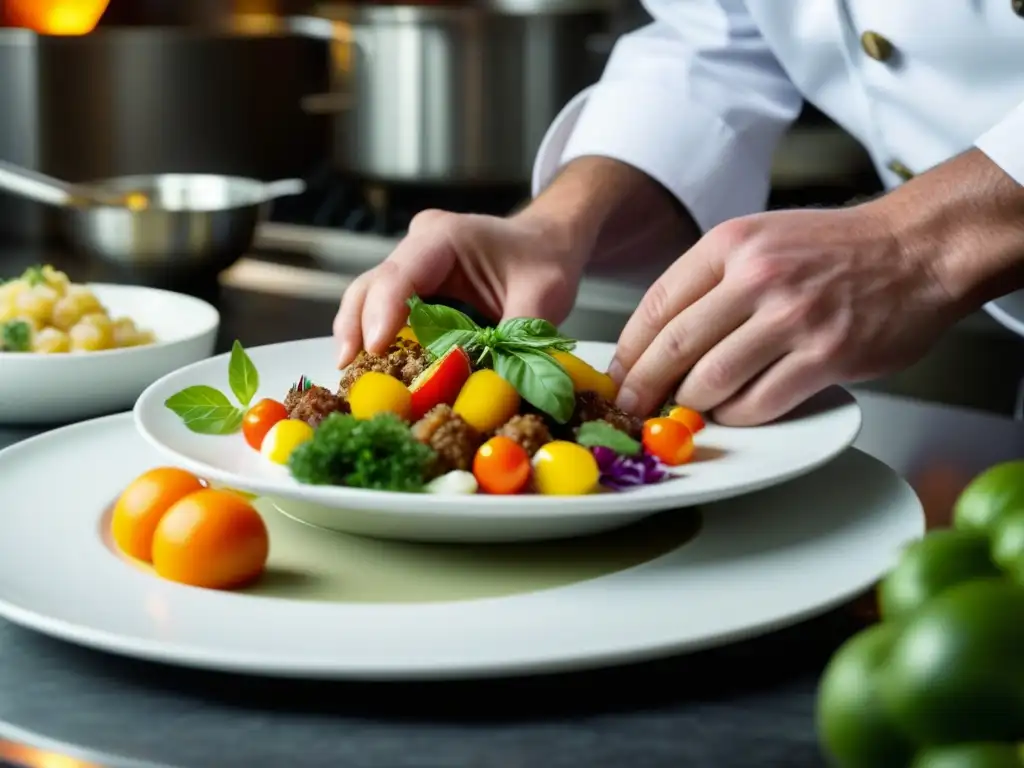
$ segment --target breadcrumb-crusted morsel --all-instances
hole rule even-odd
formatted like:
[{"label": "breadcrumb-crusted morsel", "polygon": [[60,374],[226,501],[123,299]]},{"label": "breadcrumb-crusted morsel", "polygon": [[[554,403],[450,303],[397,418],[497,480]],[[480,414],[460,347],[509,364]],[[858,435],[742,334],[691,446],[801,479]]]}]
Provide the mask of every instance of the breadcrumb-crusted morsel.
[{"label": "breadcrumb-crusted morsel", "polygon": [[317,385],[311,385],[307,390],[292,389],[285,398],[285,405],[289,414],[289,418],[300,420],[305,422],[315,429],[332,413],[348,414],[350,410],[348,402],[325,388]]},{"label": "breadcrumb-crusted morsel", "polygon": [[532,457],[541,447],[552,441],[552,435],[543,418],[536,414],[524,414],[514,416],[496,431],[495,435],[507,437],[518,444]]},{"label": "breadcrumb-crusted morsel", "polygon": [[576,394],[576,404],[571,423],[574,432],[580,425],[589,421],[603,420],[636,439],[640,439],[643,431],[643,419],[624,412],[608,400],[594,392],[584,391]]},{"label": "breadcrumb-crusted morsel", "polygon": [[351,386],[362,374],[373,371],[383,373],[398,379],[408,386],[429,366],[430,362],[427,350],[415,341],[407,339],[398,339],[381,356],[363,351],[356,358],[345,370],[339,383],[338,396],[346,397]]},{"label": "breadcrumb-crusted morsel", "polygon": [[475,429],[454,412],[450,406],[442,404],[435,407],[413,425],[412,431],[415,438],[433,449],[436,455],[431,471],[431,476],[438,476],[454,470],[471,471],[474,457],[483,440],[483,436]]}]

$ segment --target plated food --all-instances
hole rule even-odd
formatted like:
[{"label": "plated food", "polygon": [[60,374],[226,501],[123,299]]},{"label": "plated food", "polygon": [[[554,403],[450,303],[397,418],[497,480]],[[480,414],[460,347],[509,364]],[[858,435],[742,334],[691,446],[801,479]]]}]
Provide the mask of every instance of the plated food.
[{"label": "plated food", "polygon": [[141,564],[151,565],[157,575],[169,580],[195,587],[225,590],[243,587],[255,581],[263,573],[269,554],[269,535],[263,519],[246,498],[234,491],[213,489],[203,480],[184,470],[171,467],[158,467],[139,475],[122,492],[112,510],[110,529],[113,541],[122,554]]},{"label": "plated food", "polygon": [[153,344],[157,340],[151,330],[139,328],[131,316],[113,317],[91,287],[73,283],[66,274],[48,265],[30,267],[18,277],[0,283],[0,352],[55,354],[75,352],[94,352]]},{"label": "plated food", "polygon": [[259,387],[259,371],[237,341],[229,362],[228,380],[238,406],[225,393],[206,385],[191,386],[167,398],[165,404],[192,431],[208,435],[231,435],[241,432],[247,444],[274,464],[284,466],[298,483],[417,493],[585,495],[601,490],[619,491],[665,481],[673,468],[687,463],[694,456],[694,436],[705,424],[698,413],[678,407],[645,421],[614,407],[615,386],[611,379],[571,352],[577,343],[559,334],[554,325],[538,319],[518,318],[485,329],[457,310],[412,299],[408,326],[382,356],[362,352],[335,386],[323,386],[300,374],[280,400],[265,398],[251,404]]},{"label": "plated food", "polygon": [[148,386],[171,372],[210,356],[214,349],[220,320],[218,310],[200,299],[178,293],[140,286],[93,283],[83,284],[45,265],[34,269],[0,286],[0,424],[53,425],[129,409]]}]

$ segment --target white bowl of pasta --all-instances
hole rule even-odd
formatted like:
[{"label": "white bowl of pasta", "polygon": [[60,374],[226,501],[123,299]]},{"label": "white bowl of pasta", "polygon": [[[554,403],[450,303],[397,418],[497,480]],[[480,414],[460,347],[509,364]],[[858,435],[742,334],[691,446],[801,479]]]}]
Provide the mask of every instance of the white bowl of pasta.
[{"label": "white bowl of pasta", "polygon": [[127,285],[71,283],[65,274],[47,267],[29,269],[24,275],[0,284],[0,425],[46,425],[69,422],[129,409],[144,389],[166,374],[212,355],[221,318],[215,307],[194,297],[157,289]]}]

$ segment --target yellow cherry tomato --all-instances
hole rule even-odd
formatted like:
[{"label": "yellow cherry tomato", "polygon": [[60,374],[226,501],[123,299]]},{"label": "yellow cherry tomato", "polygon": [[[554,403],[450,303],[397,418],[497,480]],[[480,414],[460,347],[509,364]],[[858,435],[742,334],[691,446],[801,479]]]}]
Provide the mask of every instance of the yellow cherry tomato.
[{"label": "yellow cherry tomato", "polygon": [[404,383],[395,377],[379,372],[371,371],[363,374],[353,383],[349,390],[348,399],[352,415],[358,419],[369,419],[380,413],[392,413],[406,421],[410,420],[412,409],[412,395]]},{"label": "yellow cherry tomato", "polygon": [[418,343],[418,340],[412,328],[408,326],[404,326],[397,334],[397,339],[399,339]]},{"label": "yellow cherry tomato", "polygon": [[582,495],[590,493],[597,488],[600,476],[598,464],[590,450],[576,443],[565,441],[553,441],[542,447],[533,457],[533,480],[537,492],[547,495]]},{"label": "yellow cherry tomato", "polygon": [[294,419],[286,419],[278,422],[268,431],[261,444],[261,454],[271,462],[282,465],[286,464],[294,450],[314,436],[314,430],[306,422]]},{"label": "yellow cherry tomato", "polygon": [[518,391],[496,372],[490,369],[481,369],[471,374],[462,387],[453,406],[454,412],[478,431],[485,434],[496,430],[518,412],[521,400]]}]

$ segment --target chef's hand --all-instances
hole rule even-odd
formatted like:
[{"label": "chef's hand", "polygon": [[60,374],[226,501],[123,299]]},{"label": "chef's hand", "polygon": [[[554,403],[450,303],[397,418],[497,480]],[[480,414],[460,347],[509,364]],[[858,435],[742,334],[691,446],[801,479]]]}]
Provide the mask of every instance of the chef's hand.
[{"label": "chef's hand", "polygon": [[649,290],[620,337],[611,373],[621,384],[618,404],[628,411],[647,415],[673,393],[676,401],[701,411],[711,411],[720,424],[749,427],[776,419],[830,384],[873,378],[911,364],[921,357],[935,337],[958,318],[955,304],[926,259],[909,254],[900,246],[877,201],[850,208],[770,212],[731,220],[708,232],[694,247],[677,260]]},{"label": "chef's hand", "polygon": [[508,218],[428,210],[415,217],[405,238],[382,264],[358,277],[345,292],[333,328],[339,344],[339,364],[344,367],[363,349],[380,354],[392,341],[409,316],[406,300],[413,295],[437,295],[462,301],[496,320],[511,317],[539,317],[558,324],[568,316],[576,296],[586,254],[554,225],[528,210]]}]

